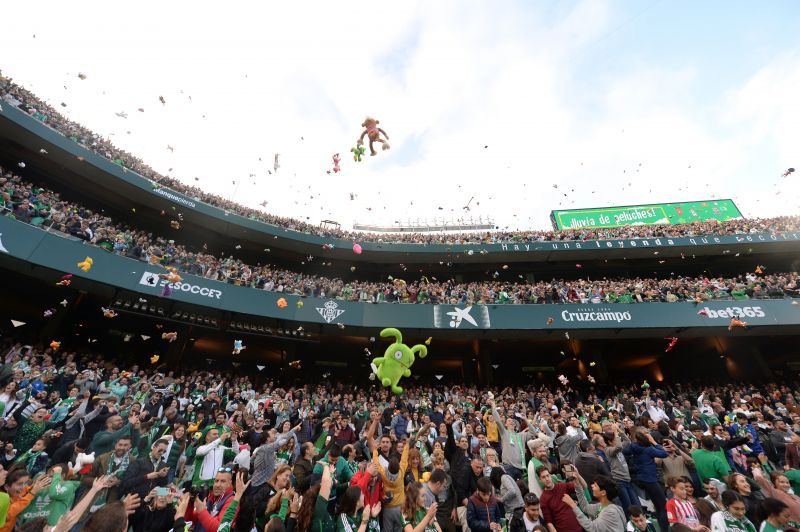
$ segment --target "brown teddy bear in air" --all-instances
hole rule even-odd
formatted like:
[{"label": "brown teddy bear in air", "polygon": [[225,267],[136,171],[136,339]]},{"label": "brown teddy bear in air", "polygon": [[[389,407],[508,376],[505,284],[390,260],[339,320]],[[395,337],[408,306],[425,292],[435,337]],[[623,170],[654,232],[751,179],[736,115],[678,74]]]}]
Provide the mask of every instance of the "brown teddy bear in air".
[{"label": "brown teddy bear in air", "polygon": [[[377,153],[374,148],[374,142],[380,142],[382,145],[382,150],[387,150],[391,147],[388,143],[388,136],[385,131],[378,127],[379,121],[371,117],[367,117],[362,124],[362,127],[366,128],[362,133],[357,143],[359,145],[363,145],[364,136],[368,136],[369,140],[369,147],[371,152],[371,156],[375,156]],[[384,138],[381,138],[381,133]]]}]

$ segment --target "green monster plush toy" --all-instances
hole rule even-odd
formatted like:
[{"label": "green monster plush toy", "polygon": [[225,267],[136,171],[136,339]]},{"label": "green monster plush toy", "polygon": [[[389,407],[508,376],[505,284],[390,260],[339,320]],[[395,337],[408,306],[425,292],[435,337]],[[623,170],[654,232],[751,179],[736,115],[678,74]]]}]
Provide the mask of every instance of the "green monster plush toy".
[{"label": "green monster plush toy", "polygon": [[383,357],[375,358],[371,364],[373,372],[384,387],[391,387],[391,391],[398,395],[403,393],[403,388],[398,386],[399,380],[403,377],[411,377],[410,368],[415,360],[415,353],[419,353],[420,358],[425,358],[427,354],[427,347],[419,343],[410,348],[403,343],[401,332],[395,328],[386,328],[379,333],[383,337],[395,337],[395,342],[388,346]]}]

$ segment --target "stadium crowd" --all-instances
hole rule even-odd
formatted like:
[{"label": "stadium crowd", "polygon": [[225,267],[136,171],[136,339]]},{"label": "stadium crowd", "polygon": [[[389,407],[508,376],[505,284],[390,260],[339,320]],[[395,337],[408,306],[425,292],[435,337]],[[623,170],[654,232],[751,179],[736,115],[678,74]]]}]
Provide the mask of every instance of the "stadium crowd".
[{"label": "stadium crowd", "polygon": [[800,522],[800,397],[796,383],[614,385],[538,385],[516,388],[408,384],[401,397],[370,384],[261,382],[247,375],[118,363],[107,356],[5,342],[0,359],[0,531],[82,530],[107,532],[184,530],[209,531],[499,531],[592,532],[709,530],[725,532],[794,530]]},{"label": "stadium crowd", "polygon": [[489,279],[473,282],[421,279],[408,282],[399,279],[382,282],[333,278],[291,271],[267,265],[249,265],[232,256],[216,256],[203,251],[191,251],[188,247],[114,221],[108,217],[71,202],[63,201],[57,193],[34,185],[0,167],[0,209],[21,221],[40,226],[45,225],[108,251],[143,261],[151,261],[209,279],[301,296],[334,298],[348,301],[375,302],[475,304],[606,303],[669,302],[685,301],[702,302],[710,300],[730,299],[734,300],[793,297],[800,296],[797,273],[748,273],[733,277],[694,277],[556,280],[532,282],[523,279],[513,282],[499,280],[499,271],[486,274]]},{"label": "stadium crowd", "polygon": [[177,179],[158,173],[137,157],[114,146],[111,141],[68,119],[51,106],[11,80],[0,75],[0,99],[10,105],[17,107],[71,140],[117,164],[157,183],[194,199],[252,219],[295,231],[328,237],[370,242],[429,244],[486,244],[502,242],[528,243],[540,241],[559,241],[646,238],[737,234],[794,232],[800,229],[800,217],[788,216],[765,219],[735,220],[723,222],[710,221],[685,224],[559,230],[496,231],[484,233],[406,233],[384,234],[346,231],[334,228],[325,228],[295,219],[273,215],[243,205],[183,183]]}]

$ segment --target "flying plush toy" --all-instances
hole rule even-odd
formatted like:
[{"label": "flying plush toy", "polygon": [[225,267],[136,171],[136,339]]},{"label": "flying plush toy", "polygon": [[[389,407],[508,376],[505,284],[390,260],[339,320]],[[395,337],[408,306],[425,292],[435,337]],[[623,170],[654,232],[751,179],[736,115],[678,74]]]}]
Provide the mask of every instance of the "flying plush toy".
[{"label": "flying plush toy", "polygon": [[747,329],[747,322],[742,321],[736,318],[732,318],[728,327],[728,330],[731,331],[734,327],[738,327],[742,328]]},{"label": "flying plush toy", "polygon": [[642,385],[641,386],[642,389],[646,389],[645,390],[650,388],[650,386],[646,379],[644,380]]},{"label": "flying plush toy", "polygon": [[53,340],[49,345],[50,348],[55,351],[56,350],[60,348],[61,343],[62,342]]},{"label": "flying plush toy", "polygon": [[174,267],[166,267],[168,273],[159,274],[160,279],[165,279],[168,283],[173,284],[182,281],[182,277],[177,273],[177,269]]},{"label": "flying plush toy", "polygon": [[104,308],[106,307],[101,307],[101,310],[105,318],[113,318],[117,317],[118,314],[112,309]]},{"label": "flying plush toy", "polygon": [[93,264],[93,260],[91,257],[87,256],[84,260],[84,261],[77,263],[78,267],[85,272],[88,272],[91,268]]},{"label": "flying plush toy", "polygon": [[47,318],[52,317],[55,311],[54,309],[48,309],[43,312],[43,317]]},{"label": "flying plush toy", "polygon": [[340,165],[339,167],[340,161],[340,157],[338,153],[337,153],[332,156],[333,163],[333,173],[337,173],[341,171]]},{"label": "flying plush toy", "polygon": [[177,332],[164,332],[166,333],[162,333],[162,340],[166,340],[170,342],[170,343],[174,342],[177,338]]},{"label": "flying plush toy", "polygon": [[170,220],[170,225],[172,228],[177,230],[180,229],[180,223],[176,220],[172,220],[171,222]]},{"label": "flying plush toy", "polygon": [[234,348],[232,354],[240,354],[242,350],[246,349],[246,346],[243,346],[242,340],[235,340],[234,343]]},{"label": "flying plush toy", "polygon": [[79,453],[76,458],[75,465],[70,461],[68,465],[74,475],[83,474],[90,472],[91,467],[95,460],[95,453],[93,452],[88,454],[83,453]]},{"label": "flying plush toy", "polygon": [[782,175],[782,177],[787,177],[796,170],[793,168],[788,168]]},{"label": "flying plush toy", "polygon": [[278,307],[282,309],[287,307],[289,305],[288,304],[285,298],[281,297],[283,298],[279,298],[276,303]]},{"label": "flying plush toy", "polygon": [[161,295],[164,297],[168,297],[172,295],[172,290],[169,285],[170,284],[165,284],[162,289]]},{"label": "flying plush toy", "polygon": [[667,337],[664,339],[669,340],[669,344],[667,346],[665,350],[665,352],[669,352],[670,351],[674,348],[678,341],[678,337]]},{"label": "flying plush toy", "polygon": [[388,346],[383,357],[375,358],[371,364],[372,370],[384,387],[391,387],[391,391],[398,395],[403,393],[403,388],[397,385],[402,377],[411,377],[410,368],[415,360],[415,353],[419,353],[419,358],[424,358],[428,355],[426,345],[417,344],[410,348],[402,343],[402,335],[400,331],[394,328],[386,328],[379,333],[383,337],[395,337],[395,342]]},{"label": "flying plush toy", "polygon": [[358,145],[354,147],[350,150],[353,154],[353,160],[360,163],[365,152],[365,148],[362,144],[358,144]]},{"label": "flying plush toy", "polygon": [[150,360],[152,364],[156,364],[158,361],[161,355],[155,354],[150,357]]},{"label": "flying plush toy", "polygon": [[[363,140],[366,135],[369,139],[369,145],[371,156],[375,156],[377,153],[374,148],[374,142],[380,142],[382,145],[382,150],[388,150],[390,147],[388,143],[388,136],[385,131],[378,127],[379,121],[370,117],[366,117],[362,125],[365,129],[362,133],[357,143],[358,145],[363,146]],[[382,133],[384,138],[380,138]]]}]

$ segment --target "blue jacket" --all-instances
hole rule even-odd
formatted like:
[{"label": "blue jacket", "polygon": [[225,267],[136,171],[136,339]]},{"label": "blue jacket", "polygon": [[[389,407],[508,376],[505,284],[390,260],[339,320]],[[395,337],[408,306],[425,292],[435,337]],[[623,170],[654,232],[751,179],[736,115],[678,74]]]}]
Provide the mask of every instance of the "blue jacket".
[{"label": "blue jacket", "polygon": [[740,425],[735,423],[727,429],[732,438],[744,435],[745,431],[750,433],[752,437],[752,442],[748,442],[747,444],[753,452],[752,455],[757,455],[765,452],[760,442],[758,434],[752,424],[748,423],[745,425]]},{"label": "blue jacket", "polygon": [[468,498],[467,513],[467,522],[468,526],[472,532],[491,532],[490,523],[495,523],[499,524],[502,516],[496,497],[491,496],[488,502],[484,502],[480,497],[477,491],[472,496]]},{"label": "blue jacket", "polygon": [[623,449],[624,455],[631,460],[631,472],[632,480],[644,483],[653,483],[658,482],[657,467],[654,458],[666,458],[668,454],[661,445],[649,446],[642,446],[636,443],[631,443]]},{"label": "blue jacket", "polygon": [[407,434],[408,419],[402,414],[396,414],[392,419],[391,424],[391,428],[393,428],[397,437],[401,439],[408,435]]}]

